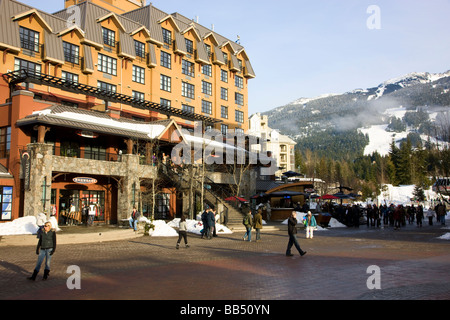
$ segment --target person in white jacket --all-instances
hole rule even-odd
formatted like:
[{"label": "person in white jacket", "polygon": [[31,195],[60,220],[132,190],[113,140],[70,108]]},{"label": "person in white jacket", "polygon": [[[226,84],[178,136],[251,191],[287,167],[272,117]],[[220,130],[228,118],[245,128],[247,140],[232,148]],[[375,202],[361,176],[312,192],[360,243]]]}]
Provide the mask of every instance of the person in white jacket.
[{"label": "person in white jacket", "polygon": [[179,246],[182,238],[184,238],[184,240],[186,248],[190,248],[189,247],[187,239],[187,225],[185,215],[182,215],[179,225],[179,237],[176,245],[176,249],[179,249]]}]

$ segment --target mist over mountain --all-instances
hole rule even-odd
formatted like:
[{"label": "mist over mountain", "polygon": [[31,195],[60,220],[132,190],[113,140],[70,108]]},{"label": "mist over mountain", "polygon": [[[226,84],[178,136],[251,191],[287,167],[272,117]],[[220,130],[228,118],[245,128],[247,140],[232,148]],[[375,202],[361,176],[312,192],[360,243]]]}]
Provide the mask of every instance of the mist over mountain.
[{"label": "mist over mountain", "polygon": [[[387,132],[396,132],[400,138],[404,134],[431,135],[437,119],[448,118],[450,107],[450,71],[438,74],[426,73],[411,73],[398,78],[388,80],[373,88],[359,89],[341,94],[327,94],[314,98],[301,98],[288,104],[264,113],[268,116],[270,128],[277,129],[283,134],[288,135],[299,143],[298,148],[321,149],[325,152],[337,151],[336,143],[342,148],[361,154],[373,139],[367,133],[368,128],[382,128]],[[333,145],[333,150],[328,149]]]}]

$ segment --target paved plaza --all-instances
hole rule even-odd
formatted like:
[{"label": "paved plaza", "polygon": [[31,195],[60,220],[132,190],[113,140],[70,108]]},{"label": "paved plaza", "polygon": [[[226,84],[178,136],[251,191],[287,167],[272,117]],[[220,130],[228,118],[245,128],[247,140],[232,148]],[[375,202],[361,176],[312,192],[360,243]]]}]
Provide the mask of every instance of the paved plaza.
[{"label": "paved plaza", "polygon": [[[450,241],[437,239],[450,231],[439,226],[429,226],[425,224],[422,229],[410,224],[400,230],[368,228],[364,225],[357,228],[338,228],[315,232],[314,239],[304,239],[304,231],[300,228],[298,236],[301,247],[308,253],[301,258],[293,248],[294,257],[286,257],[285,252],[288,239],[286,228],[262,230],[262,239],[259,243],[242,241],[243,231],[206,240],[192,234],[188,235],[190,248],[185,249],[183,243],[178,251],[175,246],[177,238],[159,238],[135,236],[131,229],[73,227],[58,234],[60,242],[53,257],[50,278],[46,281],[41,280],[42,270],[35,282],[25,279],[31,274],[37,259],[35,252],[36,236],[27,236],[30,244],[22,246],[8,244],[14,235],[0,241],[0,300],[41,300],[181,300],[199,301],[231,300],[235,301],[308,300],[450,300]],[[120,240],[97,242],[100,233],[112,235],[118,231],[131,235]],[[67,269],[71,266],[78,266],[80,288],[68,289],[69,277],[77,274]],[[87,243],[64,243],[63,238],[69,235],[74,239],[83,235],[92,235],[92,241]]]}]

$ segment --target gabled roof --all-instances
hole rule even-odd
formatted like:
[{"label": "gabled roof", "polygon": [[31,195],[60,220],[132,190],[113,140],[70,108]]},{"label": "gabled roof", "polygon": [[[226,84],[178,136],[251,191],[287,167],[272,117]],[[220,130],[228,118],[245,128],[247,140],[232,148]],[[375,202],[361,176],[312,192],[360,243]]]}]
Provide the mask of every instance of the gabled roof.
[{"label": "gabled roof", "polygon": [[32,125],[37,123],[81,130],[88,130],[98,133],[124,137],[129,137],[144,140],[160,140],[169,129],[172,128],[179,131],[178,135],[183,138],[181,130],[173,119],[162,120],[146,123],[129,119],[116,119],[111,117],[105,113],[59,105],[54,105],[50,107],[39,111],[37,111],[16,122],[18,126]]}]

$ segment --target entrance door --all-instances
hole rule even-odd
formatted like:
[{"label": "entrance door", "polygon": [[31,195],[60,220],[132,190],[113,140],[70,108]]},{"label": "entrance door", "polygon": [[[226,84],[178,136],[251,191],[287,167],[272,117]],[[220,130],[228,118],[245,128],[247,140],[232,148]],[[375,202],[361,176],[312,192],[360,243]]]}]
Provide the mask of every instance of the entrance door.
[{"label": "entrance door", "polygon": [[74,213],[80,213],[80,190],[68,190],[60,189],[59,210],[59,217],[60,221],[57,222],[60,224],[67,224],[73,222]]}]

